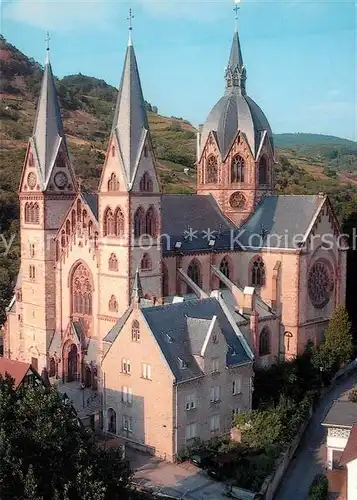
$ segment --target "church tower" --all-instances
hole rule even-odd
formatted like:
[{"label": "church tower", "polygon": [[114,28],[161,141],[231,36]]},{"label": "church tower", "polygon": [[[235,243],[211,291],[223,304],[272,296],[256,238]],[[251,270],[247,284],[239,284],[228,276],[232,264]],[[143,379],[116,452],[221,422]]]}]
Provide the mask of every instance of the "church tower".
[{"label": "church tower", "polygon": [[54,239],[62,221],[76,193],[76,182],[67,147],[54,79],[49,58],[49,50],[47,46],[47,54],[33,132],[29,142],[19,187],[20,211],[21,258],[22,294],[22,315],[19,334],[21,339],[20,353],[12,353],[11,357],[31,363],[41,372],[47,364],[46,358],[48,347],[55,330],[55,248]]},{"label": "church tower", "polygon": [[[138,267],[144,293],[148,298],[155,299],[161,297],[161,248],[160,244],[161,222],[161,195],[145,105],[131,33],[132,29],[130,24],[129,38],[108,147],[99,187],[99,221],[101,230],[100,245],[100,307],[102,320],[117,318],[121,316],[131,302],[135,273]],[[101,327],[102,335],[108,331],[108,324]]]},{"label": "church tower", "polygon": [[236,26],[228,63],[225,73],[226,87],[224,95],[212,109],[198,138],[197,194],[213,195],[224,214],[238,226],[248,218],[264,194],[271,194],[273,186],[274,149],[272,132],[267,119],[257,104],[247,95],[246,88],[247,73],[243,60],[236,19]]}]

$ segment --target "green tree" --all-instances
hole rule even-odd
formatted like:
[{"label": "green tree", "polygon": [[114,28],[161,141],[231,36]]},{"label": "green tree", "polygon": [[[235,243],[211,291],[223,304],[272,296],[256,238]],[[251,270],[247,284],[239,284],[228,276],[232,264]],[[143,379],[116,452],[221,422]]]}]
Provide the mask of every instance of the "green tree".
[{"label": "green tree", "polygon": [[63,402],[58,392],[52,389],[34,388],[21,389],[16,392],[13,387],[13,381],[9,376],[4,379],[0,375],[0,499],[5,500],[80,500],[110,500],[147,498],[130,488],[131,471],[127,461],[123,461],[117,449],[102,450],[94,443],[90,433],[82,427],[72,406]]},{"label": "green tree", "polygon": [[325,371],[336,372],[339,368],[350,360],[353,352],[353,343],[351,331],[351,325],[349,319],[348,313],[344,305],[340,305],[335,310],[325,334],[325,338],[319,349],[317,349],[314,361],[315,366],[321,366]]}]

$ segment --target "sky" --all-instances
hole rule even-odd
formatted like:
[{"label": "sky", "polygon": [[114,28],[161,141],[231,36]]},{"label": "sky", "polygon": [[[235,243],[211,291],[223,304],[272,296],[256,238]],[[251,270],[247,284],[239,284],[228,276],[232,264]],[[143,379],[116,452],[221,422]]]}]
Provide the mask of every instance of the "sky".
[{"label": "sky", "polygon": [[[45,31],[50,30],[51,63],[57,77],[78,73],[100,78],[117,87],[120,80],[128,36],[128,9],[133,9],[133,38],[145,99],[158,107],[160,114],[188,119],[194,126],[203,123],[212,107],[224,93],[224,71],[228,60],[234,27],[233,0],[133,0],[129,3],[118,0],[40,0],[3,0],[1,4],[1,32],[10,42],[30,57],[43,63],[45,55]],[[357,140],[357,3],[352,0],[259,0],[241,0],[238,23],[244,61],[247,71],[247,92],[264,110],[275,133],[298,132],[323,133]]]}]

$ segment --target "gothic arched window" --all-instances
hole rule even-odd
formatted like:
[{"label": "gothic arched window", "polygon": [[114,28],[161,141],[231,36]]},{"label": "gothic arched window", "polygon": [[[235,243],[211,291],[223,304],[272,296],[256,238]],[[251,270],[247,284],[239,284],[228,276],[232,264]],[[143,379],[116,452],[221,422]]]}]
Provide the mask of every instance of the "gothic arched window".
[{"label": "gothic arched window", "polygon": [[[221,262],[220,267],[220,272],[225,275],[229,280],[230,278],[231,272],[231,268],[230,263],[227,257],[224,257]],[[220,282],[220,288],[225,288],[226,285],[222,282]]]},{"label": "gothic arched window", "polygon": [[244,182],[244,178],[245,162],[243,157],[239,155],[237,155],[233,157],[231,164],[231,182]]},{"label": "gothic arched window", "polygon": [[104,236],[114,236],[115,234],[115,229],[114,218],[112,210],[108,207],[105,211],[103,224]]},{"label": "gothic arched window", "polygon": [[110,178],[108,182],[108,191],[118,191],[119,189],[119,183],[117,179],[117,177],[115,173],[112,173]]},{"label": "gothic arched window", "polygon": [[88,237],[91,238],[92,238],[93,234],[93,223],[91,219],[88,224]]},{"label": "gothic arched window", "polygon": [[113,252],[110,256],[108,263],[108,269],[111,271],[118,271],[118,261],[116,256]]},{"label": "gothic arched window", "polygon": [[72,231],[74,231],[76,226],[76,214],[74,210],[72,210],[71,215],[71,223]]},{"label": "gothic arched window", "polygon": [[162,264],[162,296],[165,297],[169,296],[169,281],[168,270],[165,264]]},{"label": "gothic arched window", "polygon": [[40,211],[38,203],[34,203],[30,202],[25,204],[24,215],[25,213],[25,222],[28,223],[35,224],[39,224],[39,220],[40,216],[39,211]]},{"label": "gothic arched window", "polygon": [[207,158],[206,165],[206,183],[217,183],[218,181],[218,168],[217,159],[215,156],[211,155]]},{"label": "gothic arched window", "polygon": [[[201,270],[201,266],[198,260],[197,259],[193,259],[190,264],[187,271],[187,274],[192,281],[198,286],[201,287],[202,285]],[[188,289],[188,293],[192,292],[192,291],[189,286]]]},{"label": "gothic arched window", "polygon": [[112,295],[109,302],[109,311],[112,312],[118,312],[118,305],[117,300],[114,295]]},{"label": "gothic arched window", "polygon": [[150,270],[152,267],[152,262],[149,254],[147,253],[146,252],[142,258],[141,263],[141,270]]},{"label": "gothic arched window", "polygon": [[145,222],[145,229],[146,234],[151,235],[149,236],[155,237],[157,228],[156,227],[156,216],[155,211],[153,207],[149,207],[149,208],[146,213]]},{"label": "gothic arched window", "polygon": [[71,286],[72,297],[71,312],[76,315],[82,316],[90,316],[92,313],[92,296],[93,292],[92,285],[92,277],[90,272],[86,266],[82,263],[79,263],[72,273]]},{"label": "gothic arched window", "polygon": [[265,326],[261,332],[259,339],[259,355],[262,356],[270,354],[271,350],[270,341],[270,330],[266,327]]},{"label": "gothic arched window", "polygon": [[66,233],[68,237],[71,233],[71,225],[70,220],[67,220],[66,223],[65,228],[66,226]]},{"label": "gothic arched window", "polygon": [[135,319],[132,323],[132,341],[137,342],[140,340],[140,326],[138,321],[136,320]]},{"label": "gothic arched window", "polygon": [[266,273],[265,269],[265,265],[261,257],[256,257],[258,258],[255,258],[251,265],[251,285],[254,286],[260,287],[265,286]]},{"label": "gothic arched window", "polygon": [[134,215],[134,235],[135,237],[139,237],[144,234],[145,234],[145,215],[143,207],[139,207],[136,211]]},{"label": "gothic arched window", "polygon": [[124,216],[120,208],[121,207],[118,207],[115,212],[115,235],[118,236],[122,236],[124,232]]},{"label": "gothic arched window", "polygon": [[147,172],[145,172],[142,177],[140,181],[140,191],[143,192],[152,192],[153,190],[153,183],[150,176]]},{"label": "gothic arched window", "polygon": [[260,160],[258,170],[259,168],[259,175],[258,173],[259,179],[259,185],[263,185],[268,183],[268,167],[266,157],[263,156]]}]

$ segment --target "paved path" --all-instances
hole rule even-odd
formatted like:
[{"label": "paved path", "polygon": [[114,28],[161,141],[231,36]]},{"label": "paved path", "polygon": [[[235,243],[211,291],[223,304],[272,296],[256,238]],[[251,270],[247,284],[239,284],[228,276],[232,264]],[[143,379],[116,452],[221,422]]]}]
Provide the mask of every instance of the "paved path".
[{"label": "paved path", "polygon": [[337,399],[347,399],[346,391],[349,391],[353,386],[357,384],[357,374],[355,373],[348,378],[341,380],[338,385],[322,398],[309,424],[299,447],[294,457],[291,462],[278,491],[273,500],[306,500],[307,495],[312,481],[317,473],[324,472],[326,459],[325,450],[325,430],[321,424],[325,416],[333,401]]}]

